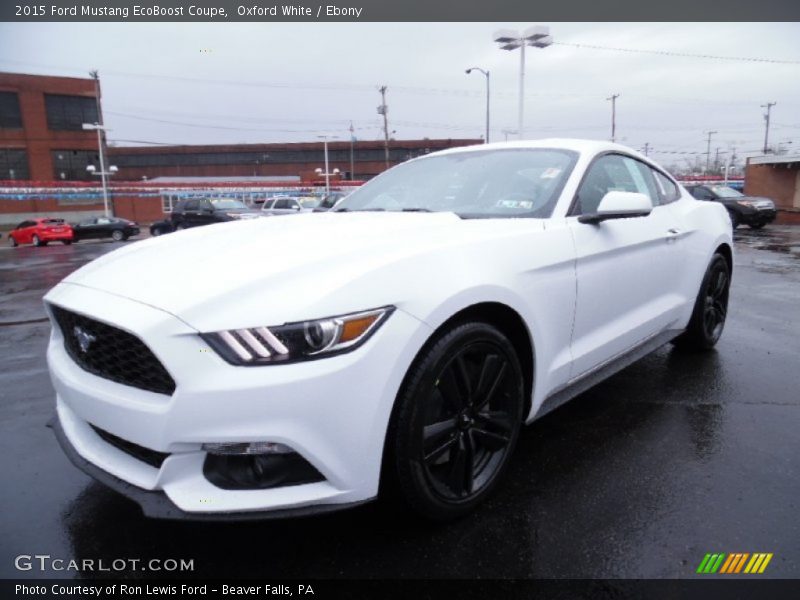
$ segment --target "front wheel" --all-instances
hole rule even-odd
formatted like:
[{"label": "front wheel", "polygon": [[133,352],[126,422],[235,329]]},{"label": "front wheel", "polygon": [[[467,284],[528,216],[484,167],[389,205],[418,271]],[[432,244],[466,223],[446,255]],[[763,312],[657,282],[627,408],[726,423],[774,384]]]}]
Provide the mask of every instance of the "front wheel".
[{"label": "front wheel", "polygon": [[733,230],[736,230],[739,225],[739,218],[738,216],[735,212],[729,211],[729,214]]},{"label": "front wheel", "polygon": [[730,284],[730,268],[725,258],[720,254],[715,254],[710,263],[703,280],[688,327],[674,342],[677,346],[695,350],[708,350],[714,347],[721,336],[727,316]]},{"label": "front wheel", "polygon": [[749,225],[751,229],[758,230],[763,228],[763,227],[767,224],[763,222],[759,222],[757,223],[752,223]]},{"label": "front wheel", "polygon": [[416,360],[406,377],[388,436],[389,477],[394,477],[395,486],[411,508],[430,519],[443,520],[455,518],[470,512],[489,495],[505,470],[518,438],[523,417],[524,397],[524,379],[516,352],[506,336],[493,326],[480,322],[468,322],[447,330]]},{"label": "front wheel", "polygon": [[39,247],[43,246],[47,243],[46,242],[42,242],[40,238],[36,235],[34,234],[31,241],[34,246]]},{"label": "front wheel", "polygon": [[67,245],[71,245],[73,241],[74,240],[62,240],[62,244]]},{"label": "front wheel", "polygon": [[12,247],[16,247],[18,246],[18,242],[16,240],[13,236],[10,235],[8,236],[9,244]]},{"label": "front wheel", "polygon": [[123,240],[125,236],[124,237],[124,233],[120,230],[114,230],[111,236],[114,241],[118,242]]}]

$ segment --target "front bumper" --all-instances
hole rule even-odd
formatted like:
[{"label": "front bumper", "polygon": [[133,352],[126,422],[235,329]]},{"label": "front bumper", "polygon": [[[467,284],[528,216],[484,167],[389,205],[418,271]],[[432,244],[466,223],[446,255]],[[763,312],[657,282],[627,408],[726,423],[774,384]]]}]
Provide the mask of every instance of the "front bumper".
[{"label": "front bumper", "polygon": [[776,219],[777,213],[777,209],[751,209],[749,212],[741,211],[738,223],[748,225],[753,224],[757,225],[771,223]]},{"label": "front bumper", "polygon": [[[61,284],[47,295],[46,301],[126,330],[143,340],[173,376],[177,386],[171,396],[144,391],[101,378],[81,369],[66,352],[60,329],[54,326],[48,350],[48,362],[56,396],[58,423],[56,431],[66,452],[81,469],[140,503],[146,514],[167,518],[212,515],[216,518],[250,518],[265,511],[316,512],[348,507],[376,497],[385,435],[394,400],[408,366],[430,332],[427,326],[398,309],[363,346],[350,353],[312,362],[252,368],[231,366],[209,349],[196,331],[174,316],[147,305],[77,285]],[[248,442],[267,441],[289,445],[324,476],[324,481],[266,489],[228,490],[214,486],[202,473],[206,455],[202,443]],[[159,467],[151,466],[101,439],[93,426],[146,449],[169,454]]]}]

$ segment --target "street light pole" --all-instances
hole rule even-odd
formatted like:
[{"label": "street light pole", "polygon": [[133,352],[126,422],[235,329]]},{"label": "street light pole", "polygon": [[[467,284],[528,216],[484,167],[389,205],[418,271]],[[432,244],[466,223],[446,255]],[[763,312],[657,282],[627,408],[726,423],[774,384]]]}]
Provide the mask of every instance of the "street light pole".
[{"label": "street light pole", "polygon": [[484,75],[486,80],[486,114],[485,137],[485,143],[489,144],[490,128],[490,71],[477,67],[471,67],[465,71],[467,75],[474,71],[478,71]]},{"label": "street light pole", "polygon": [[110,173],[106,171],[103,147],[103,133],[107,131],[105,127],[98,123],[89,124],[85,123],[81,125],[84,130],[96,130],[97,134],[100,166],[100,172],[96,173],[93,166],[91,169],[86,168],[92,173],[101,177],[101,181],[104,205],[104,213],[106,217],[111,216],[109,206],[107,176]]},{"label": "street light pole", "polygon": [[[329,179],[332,174],[338,174],[340,170],[335,169],[333,173],[330,172],[329,165],[328,143],[328,139],[336,139],[336,136],[320,135],[317,137],[323,140],[324,148],[324,162],[325,166],[324,171],[326,195],[330,193],[330,179]],[[316,173],[319,173],[319,169],[317,169]]]},{"label": "street light pole", "polygon": [[549,32],[549,28],[545,26],[533,26],[521,33],[511,30],[498,30],[493,37],[494,41],[500,44],[501,49],[510,51],[520,49],[519,97],[518,116],[518,133],[520,139],[524,139],[524,87],[525,65],[525,47],[530,46],[541,48],[545,48],[553,43],[553,39]]}]

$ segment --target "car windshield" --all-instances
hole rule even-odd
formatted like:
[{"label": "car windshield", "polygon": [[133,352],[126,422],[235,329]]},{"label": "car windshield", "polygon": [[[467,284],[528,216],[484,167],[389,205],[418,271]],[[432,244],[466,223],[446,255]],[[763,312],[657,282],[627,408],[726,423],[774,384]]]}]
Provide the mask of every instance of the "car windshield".
[{"label": "car windshield", "polygon": [[320,204],[321,200],[319,197],[306,197],[298,199],[303,208],[310,209],[316,208]]},{"label": "car windshield", "polygon": [[246,209],[248,208],[245,204],[240,201],[232,199],[212,199],[211,202],[215,209],[220,210],[232,210],[230,209],[239,210]]},{"label": "car windshield", "polygon": [[735,198],[744,197],[744,195],[738,191],[734,189],[727,186],[711,186],[710,188],[713,193],[718,197],[723,198]]},{"label": "car windshield", "polygon": [[60,225],[64,223],[64,219],[47,219],[43,221],[43,224],[48,225]]},{"label": "car windshield", "polygon": [[466,151],[423,158],[405,163],[393,168],[362,186],[341,202],[336,211],[390,211],[453,212],[464,218],[475,217],[549,217],[577,158],[577,153],[568,150],[523,148],[514,149]]}]

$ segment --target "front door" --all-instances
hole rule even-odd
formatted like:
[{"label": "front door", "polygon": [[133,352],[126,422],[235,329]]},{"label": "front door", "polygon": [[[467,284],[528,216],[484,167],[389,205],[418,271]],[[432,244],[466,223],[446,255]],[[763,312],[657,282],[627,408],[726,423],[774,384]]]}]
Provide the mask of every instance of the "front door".
[{"label": "front door", "polygon": [[[680,253],[674,251],[672,244],[681,231],[676,216],[669,206],[659,206],[659,197],[652,171],[648,166],[631,157],[618,154],[605,154],[596,159],[589,169],[578,191],[575,203],[568,219],[576,248],[577,300],[572,342],[573,365],[571,379],[579,377],[670,327],[676,316],[675,275],[680,267]],[[580,214],[595,212],[604,195],[610,191],[637,192],[647,194],[654,206],[649,216],[608,220],[597,224],[581,224],[577,218]]]}]

